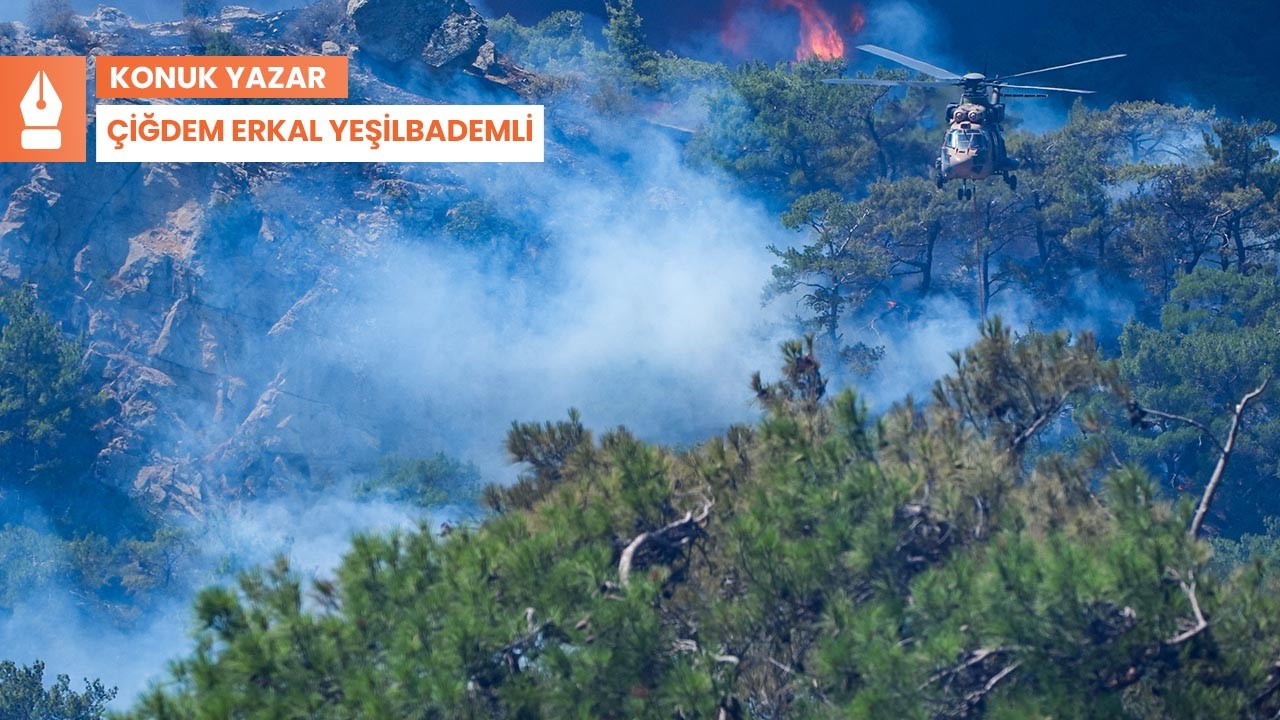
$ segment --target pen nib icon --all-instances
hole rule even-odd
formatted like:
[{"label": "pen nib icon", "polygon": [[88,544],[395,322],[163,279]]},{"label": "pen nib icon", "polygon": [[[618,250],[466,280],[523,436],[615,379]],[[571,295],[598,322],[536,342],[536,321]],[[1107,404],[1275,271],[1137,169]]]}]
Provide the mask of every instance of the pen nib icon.
[{"label": "pen nib icon", "polygon": [[58,126],[63,104],[44,71],[38,71],[20,104],[24,122],[21,138],[21,147],[26,150],[59,150],[63,141]]}]

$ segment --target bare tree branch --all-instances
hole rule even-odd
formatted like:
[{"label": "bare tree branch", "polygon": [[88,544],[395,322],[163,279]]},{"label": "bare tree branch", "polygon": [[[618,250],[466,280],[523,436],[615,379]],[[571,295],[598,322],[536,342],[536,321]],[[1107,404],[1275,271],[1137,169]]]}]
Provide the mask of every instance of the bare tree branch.
[{"label": "bare tree branch", "polygon": [[1195,621],[1193,626],[1169,640],[1167,644],[1174,645],[1183,643],[1197,635],[1208,627],[1208,623],[1200,607],[1196,593],[1196,582],[1193,573],[1189,572],[1187,580],[1177,577],[1179,584],[1186,595],[1191,605]]},{"label": "bare tree branch", "polygon": [[1200,431],[1213,442],[1220,452],[1224,449],[1222,444],[1208,427],[1201,423],[1189,417],[1178,415],[1148,408],[1142,406],[1141,413],[1180,422],[1196,428]]},{"label": "bare tree branch", "polygon": [[981,663],[991,656],[1008,653],[1010,649],[1003,647],[996,647],[992,648],[981,648],[972,652],[960,663],[953,667],[945,668],[933,675],[916,689],[922,691],[927,687],[938,682],[943,679],[957,675],[961,672]]},{"label": "bare tree branch", "polygon": [[1231,425],[1226,442],[1221,444],[1221,452],[1216,466],[1195,513],[1188,533],[1193,539],[1197,537],[1225,471],[1235,446],[1243,415],[1248,405],[1265,391],[1271,379],[1269,372],[1261,385],[1243,396],[1235,408]]},{"label": "bare tree branch", "polygon": [[659,545],[655,556],[659,557],[686,545],[702,533],[704,524],[709,516],[713,502],[707,502],[696,517],[691,510],[679,519],[657,530],[641,533],[629,542],[622,552],[618,567],[620,585],[624,588],[628,587],[630,571],[634,565],[645,564],[637,556],[646,544]]},{"label": "bare tree branch", "polygon": [[939,683],[949,695],[952,691],[952,683],[957,682],[968,687],[955,688],[963,694],[955,698],[954,704],[943,707],[932,715],[933,720],[962,720],[979,716],[986,697],[1019,668],[1022,661],[1012,662],[983,679],[983,675],[991,669],[981,667],[990,659],[1010,652],[1011,648],[997,647],[976,650],[957,665],[937,673],[919,687],[921,691],[928,686]]}]

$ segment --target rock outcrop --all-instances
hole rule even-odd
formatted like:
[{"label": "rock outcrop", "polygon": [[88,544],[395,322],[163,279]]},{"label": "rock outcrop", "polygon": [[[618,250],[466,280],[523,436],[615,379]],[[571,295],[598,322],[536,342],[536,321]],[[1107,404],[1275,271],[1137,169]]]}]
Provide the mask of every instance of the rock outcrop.
[{"label": "rock outcrop", "polygon": [[390,77],[411,77],[417,72],[460,71],[514,91],[529,99],[534,93],[534,76],[506,59],[488,38],[488,29],[483,17],[466,0],[350,0],[347,13],[356,34],[360,51],[376,66],[389,72]]},{"label": "rock outcrop", "polygon": [[433,68],[441,68],[449,66],[464,67],[472,63],[487,38],[487,28],[481,15],[466,0],[350,0],[348,13],[359,36],[361,49],[383,62],[396,64],[419,61]]},{"label": "rock outcrop", "polygon": [[[94,375],[116,408],[104,429],[107,438],[95,470],[99,477],[169,512],[199,516],[210,499],[258,492],[274,486],[321,483],[372,468],[386,454],[422,451],[401,444],[418,433],[412,411],[394,416],[370,411],[368,379],[343,363],[343,338],[333,336],[333,309],[352,288],[359,267],[377,261],[394,234],[433,227],[468,192],[447,168],[367,165],[108,164],[0,165],[0,288],[30,282],[67,331],[84,335]],[[479,14],[463,0],[355,0],[350,8],[361,49],[350,63],[352,100],[370,103],[429,103],[448,98],[427,98],[372,71],[362,57],[411,62],[492,84],[496,92],[520,91],[532,77],[496,54]],[[353,37],[328,38],[312,47],[299,45],[290,25],[297,13],[261,13],[229,6],[206,23],[256,54],[349,53]],[[189,53],[189,26],[178,22],[142,24],[109,7],[82,19],[100,54]],[[56,39],[36,38],[19,24],[3,39],[7,53],[63,55],[73,51]],[[389,187],[401,201],[388,202]]]}]

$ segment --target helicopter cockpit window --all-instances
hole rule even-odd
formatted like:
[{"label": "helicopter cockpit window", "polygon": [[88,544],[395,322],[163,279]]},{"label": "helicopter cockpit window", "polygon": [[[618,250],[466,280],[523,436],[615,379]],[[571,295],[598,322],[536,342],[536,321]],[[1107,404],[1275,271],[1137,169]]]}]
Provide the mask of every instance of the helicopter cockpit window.
[{"label": "helicopter cockpit window", "polygon": [[986,147],[986,140],[984,135],[980,132],[953,130],[948,133],[947,140],[947,147],[960,150],[966,150],[971,148],[980,149]]}]

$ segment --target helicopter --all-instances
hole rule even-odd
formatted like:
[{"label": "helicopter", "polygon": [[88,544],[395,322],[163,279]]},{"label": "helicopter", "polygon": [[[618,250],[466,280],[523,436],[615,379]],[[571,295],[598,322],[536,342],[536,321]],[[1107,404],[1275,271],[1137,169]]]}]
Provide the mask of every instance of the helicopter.
[{"label": "helicopter", "polygon": [[[1006,83],[1010,79],[1097,62],[1122,58],[1127,54],[1115,54],[1008,75],[989,77],[982,73],[971,72],[961,75],[888,49],[869,44],[856,47],[861,50],[895,62],[934,78],[930,80],[892,80],[868,78],[836,78],[823,80],[829,84],[850,84],[893,87],[898,86],[926,87],[955,86],[962,88],[960,101],[948,104],[944,120],[948,128],[935,168],[934,180],[940,190],[948,180],[962,180],[957,196],[962,200],[973,198],[972,182],[1000,174],[1011,190],[1017,191],[1017,177],[1013,172],[1020,164],[1007,153],[1002,127],[1005,117],[1005,106],[1001,98],[1029,98],[1048,97],[1048,92],[1091,94],[1090,90]],[[1007,93],[1006,89],[1038,91],[1033,93]]]}]

